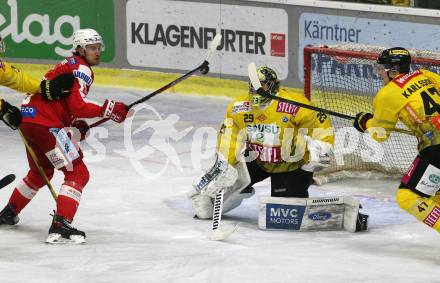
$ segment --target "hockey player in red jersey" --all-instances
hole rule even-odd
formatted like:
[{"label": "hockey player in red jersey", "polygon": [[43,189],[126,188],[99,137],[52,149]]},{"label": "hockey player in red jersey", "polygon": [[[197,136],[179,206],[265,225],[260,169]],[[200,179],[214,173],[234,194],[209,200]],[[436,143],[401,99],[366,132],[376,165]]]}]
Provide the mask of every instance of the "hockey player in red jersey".
[{"label": "hockey player in red jersey", "polygon": [[[48,243],[69,242],[81,243],[85,241],[85,233],[72,227],[70,224],[73,220],[79,204],[82,192],[89,179],[89,172],[82,159],[83,155],[80,148],[71,141],[65,128],[76,126],[81,129],[88,128],[85,120],[76,120],[80,118],[87,118],[104,117],[120,123],[124,121],[128,112],[128,108],[124,103],[107,100],[102,104],[91,101],[86,98],[94,79],[94,75],[91,67],[99,64],[101,51],[104,47],[103,41],[100,35],[93,29],[82,29],[74,32],[73,39],[73,56],[66,58],[46,74],[45,79],[51,79],[62,73],[72,73],[76,78],[69,97],[58,101],[44,101],[41,96],[32,96],[25,100],[21,107],[22,121],[20,128],[24,136],[36,154],[39,162],[49,180],[53,177],[54,169],[61,170],[64,175],[64,181],[58,195],[56,209],[49,232]],[[14,190],[7,205],[0,213],[0,224],[16,225],[19,220],[18,215],[45,183],[29,153],[27,152],[30,169],[28,173]]]},{"label": "hockey player in red jersey", "polygon": [[[16,67],[0,59],[0,86],[4,86],[26,94],[27,95],[33,95],[39,93],[45,99],[50,101],[60,99],[68,96],[74,80],[74,76],[70,73],[61,74],[51,80],[46,80],[40,81],[27,74]],[[21,122],[21,115],[20,110],[0,97],[0,118],[6,125],[15,130],[16,130]],[[1,35],[0,36],[0,56],[6,49],[5,44]]]}]

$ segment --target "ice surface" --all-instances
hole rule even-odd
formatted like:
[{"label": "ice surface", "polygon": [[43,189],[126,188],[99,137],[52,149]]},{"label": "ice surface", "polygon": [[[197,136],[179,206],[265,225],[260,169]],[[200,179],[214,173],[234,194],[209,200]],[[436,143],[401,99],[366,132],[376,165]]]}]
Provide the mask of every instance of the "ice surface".
[{"label": "ice surface", "polygon": [[[87,232],[87,244],[79,246],[49,246],[44,243],[51,219],[49,214],[55,206],[47,188],[43,188],[20,215],[21,221],[16,227],[0,227],[0,282],[405,282],[440,282],[440,272],[437,268],[440,258],[439,235],[400,210],[393,199],[398,180],[376,181],[355,181],[351,180],[309,189],[312,196],[335,195],[351,195],[360,199],[366,212],[370,214],[370,229],[367,233],[329,232],[316,232],[300,233],[281,231],[260,231],[257,227],[257,210],[258,196],[269,194],[269,183],[265,181],[256,186],[257,195],[245,201],[240,207],[224,216],[224,224],[239,223],[239,230],[224,242],[209,241],[210,221],[195,220],[185,195],[200,170],[191,158],[191,154],[195,133],[203,127],[217,128],[223,117],[228,100],[212,98],[161,94],[148,102],[149,107],[143,109],[133,118],[133,130],[142,129],[131,136],[134,153],[127,152],[124,142],[124,127],[110,122],[105,123],[109,138],[100,138],[99,142],[105,146],[106,156],[96,156],[93,143],[84,147],[91,178],[84,192],[74,226]],[[18,134],[0,123],[1,177],[12,172],[18,176],[15,185],[28,171],[23,147]],[[131,102],[146,94],[145,92],[93,87],[89,98],[102,102],[106,97]],[[164,120],[175,121],[177,114],[179,119],[174,129],[163,125],[156,133],[147,125],[141,128],[147,120],[158,121],[156,110]],[[0,95],[16,105],[23,97],[2,87]],[[182,133],[178,140],[169,140],[171,148],[160,147],[161,138],[173,132]],[[0,206],[5,205],[14,186],[10,185],[0,191]],[[209,135],[209,142],[202,143],[212,152],[215,136]],[[52,183],[58,189],[63,179],[58,172]],[[150,145],[159,145],[159,150]],[[161,177],[149,178],[156,174]]]}]

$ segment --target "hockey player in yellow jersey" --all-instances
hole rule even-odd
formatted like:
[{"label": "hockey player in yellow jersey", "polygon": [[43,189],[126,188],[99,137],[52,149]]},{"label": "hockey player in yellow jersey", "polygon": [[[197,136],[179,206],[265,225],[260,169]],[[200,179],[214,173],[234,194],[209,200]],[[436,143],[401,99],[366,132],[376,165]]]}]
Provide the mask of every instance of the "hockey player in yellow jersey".
[{"label": "hockey player in yellow jersey", "polygon": [[[15,67],[6,62],[0,60],[0,86],[5,86],[7,87],[29,95],[40,93],[46,100],[56,100],[68,96],[70,93],[70,89],[74,82],[74,78],[72,74],[62,74],[52,80],[46,80],[40,81],[24,73]],[[17,129],[17,128],[21,121],[21,117],[20,110],[16,107],[10,104],[0,97],[0,119],[4,121],[7,125],[13,129]],[[0,53],[5,52],[5,43],[0,35]]]},{"label": "hockey player in yellow jersey", "polygon": [[[241,97],[233,100],[227,108],[226,117],[219,130],[217,152],[217,160],[213,167],[220,170],[209,170],[218,176],[212,177],[213,181],[207,184],[204,177],[194,185],[195,189],[187,195],[191,200],[196,216],[203,219],[211,218],[213,207],[213,196],[224,187],[233,186],[233,189],[225,190],[223,213],[239,206],[243,199],[251,196],[255,193],[252,185],[270,177],[271,181],[271,196],[278,197],[285,197],[308,198],[308,187],[312,182],[313,172],[329,165],[333,141],[333,131],[329,117],[325,114],[263,97],[257,94],[249,83],[249,92]],[[310,104],[309,100],[302,94],[290,92],[280,87],[280,83],[274,70],[266,66],[256,70],[263,88],[271,94],[279,96],[306,104]],[[244,180],[248,178],[237,186],[235,182],[237,175]],[[207,187],[206,191],[201,194],[201,187]]]},{"label": "hockey player in yellow jersey", "polygon": [[397,202],[401,208],[422,222],[440,232],[440,198],[436,196],[440,188],[440,132],[436,125],[440,111],[440,76],[435,73],[421,69],[410,72],[411,55],[405,48],[395,47],[383,51],[378,58],[380,76],[384,82],[384,86],[379,90],[374,99],[374,113],[358,113],[353,126],[361,132],[369,131],[373,138],[379,141],[383,141],[387,139],[398,120],[406,125],[413,133],[417,137],[419,153],[406,173],[402,178],[397,195]]}]

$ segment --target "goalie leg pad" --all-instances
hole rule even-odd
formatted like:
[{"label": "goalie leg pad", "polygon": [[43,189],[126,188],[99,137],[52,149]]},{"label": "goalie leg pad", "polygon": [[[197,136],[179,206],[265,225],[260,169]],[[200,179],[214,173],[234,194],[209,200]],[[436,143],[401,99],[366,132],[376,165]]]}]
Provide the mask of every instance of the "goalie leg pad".
[{"label": "goalie leg pad", "polygon": [[[194,191],[187,196],[190,198],[194,212],[196,217],[200,219],[211,219],[213,214],[214,199],[209,196],[204,194],[200,194]],[[254,188],[250,187],[250,189],[247,188],[241,191],[235,191],[229,194],[224,196],[224,200],[222,214],[223,214],[237,207],[241,204],[244,199],[249,198],[255,194]]]},{"label": "goalie leg pad", "polygon": [[237,207],[241,204],[244,199],[252,197],[255,193],[255,192],[254,188],[250,187],[246,188],[241,191],[235,191],[231,194],[225,195],[224,200],[223,209],[223,213],[225,213]]},{"label": "goalie leg pad", "polygon": [[[260,229],[267,230],[281,230],[304,231],[333,230],[345,230],[356,233],[359,213],[359,202],[348,197],[303,198],[262,197],[260,200],[258,225]],[[367,222],[368,216],[365,215],[360,218],[358,230],[365,230],[367,227]]]},{"label": "goalie leg pad", "polygon": [[[250,185],[251,179],[245,162],[238,162],[233,169],[237,173],[234,184],[223,189],[225,191],[223,213],[227,212],[240,205],[243,199],[253,196],[253,191],[241,194],[242,191]],[[200,190],[200,186],[195,185],[192,191],[188,194],[188,198],[191,200],[195,215],[201,219],[212,219],[214,199],[210,193],[206,193],[202,190]],[[213,178],[210,183],[218,183],[216,184],[212,184],[210,188],[215,187],[222,189],[220,179]]]},{"label": "goalie leg pad", "polygon": [[192,207],[196,217],[200,219],[211,219],[213,214],[213,200],[210,196],[201,194],[194,190],[188,194],[188,196],[191,201]]},{"label": "goalie leg pad", "polygon": [[195,190],[201,193],[207,194],[213,197],[223,189],[229,186],[233,186],[236,181],[238,177],[238,173],[235,167],[240,163],[233,167],[228,162],[219,152],[216,157],[216,161],[210,169],[193,184]]}]

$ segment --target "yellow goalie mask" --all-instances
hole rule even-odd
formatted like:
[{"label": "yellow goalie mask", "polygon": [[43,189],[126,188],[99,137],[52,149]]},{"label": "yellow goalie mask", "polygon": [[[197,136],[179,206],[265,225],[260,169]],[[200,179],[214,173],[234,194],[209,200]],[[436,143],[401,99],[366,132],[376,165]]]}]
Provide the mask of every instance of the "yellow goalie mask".
[{"label": "yellow goalie mask", "polygon": [[[260,81],[263,89],[267,91],[272,95],[277,95],[279,89],[280,83],[277,76],[276,72],[272,69],[266,66],[264,66],[257,69],[257,74]],[[258,106],[263,105],[269,102],[271,98],[262,97],[261,95],[257,94],[249,81],[249,93],[251,97],[252,106]]]}]

